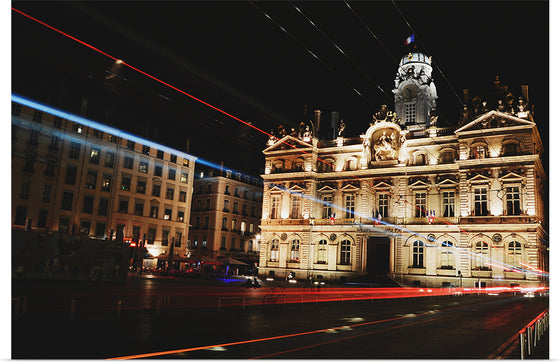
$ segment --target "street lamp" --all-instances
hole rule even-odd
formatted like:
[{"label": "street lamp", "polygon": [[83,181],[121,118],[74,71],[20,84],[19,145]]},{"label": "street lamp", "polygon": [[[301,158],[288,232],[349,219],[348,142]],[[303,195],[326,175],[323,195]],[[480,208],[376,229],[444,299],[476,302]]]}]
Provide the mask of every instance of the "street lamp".
[{"label": "street lamp", "polygon": [[463,277],[461,272],[462,271],[458,270],[458,275],[460,279],[460,288],[462,288],[462,277]]}]

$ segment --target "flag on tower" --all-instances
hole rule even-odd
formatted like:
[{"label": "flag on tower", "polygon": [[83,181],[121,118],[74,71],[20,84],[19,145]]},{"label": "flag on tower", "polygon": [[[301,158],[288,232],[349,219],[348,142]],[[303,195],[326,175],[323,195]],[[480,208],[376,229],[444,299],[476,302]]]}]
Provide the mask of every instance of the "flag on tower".
[{"label": "flag on tower", "polygon": [[411,43],[415,41],[414,34],[412,34],[412,35],[408,37],[405,41],[405,45],[411,44]]}]

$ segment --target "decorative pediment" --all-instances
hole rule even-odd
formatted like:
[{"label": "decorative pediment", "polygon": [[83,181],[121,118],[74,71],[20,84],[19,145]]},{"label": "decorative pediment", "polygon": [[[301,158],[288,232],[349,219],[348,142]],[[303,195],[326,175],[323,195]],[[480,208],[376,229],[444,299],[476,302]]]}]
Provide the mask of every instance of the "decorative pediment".
[{"label": "decorative pediment", "polygon": [[290,135],[287,135],[282,138],[278,140],[273,144],[266,148],[262,153],[267,153],[276,151],[301,149],[312,148],[312,144],[305,142]]},{"label": "decorative pediment", "polygon": [[276,192],[283,192],[285,190],[283,186],[275,184],[270,184],[269,187],[269,192],[273,193]]},{"label": "decorative pediment", "polygon": [[318,192],[323,193],[333,193],[337,190],[329,185],[325,185],[318,189]]},{"label": "decorative pediment", "polygon": [[359,191],[359,187],[358,187],[351,183],[348,183],[342,187],[341,190],[344,192],[355,192]]},{"label": "decorative pediment", "polygon": [[292,185],[289,189],[289,191],[294,192],[300,192],[304,191],[304,188],[301,188],[303,187],[297,184]]},{"label": "decorative pediment", "polygon": [[501,174],[499,178],[502,181],[520,181],[524,179],[524,176],[523,176],[521,171],[514,171],[516,172],[508,171],[503,171],[503,177]]},{"label": "decorative pediment", "polygon": [[511,126],[526,126],[528,125],[533,126],[536,124],[534,122],[524,119],[515,116],[510,114],[504,113],[494,110],[482,115],[469,123],[461,127],[454,132],[458,134],[464,132],[481,130],[482,129],[490,129]]},{"label": "decorative pediment", "polygon": [[467,179],[468,182],[471,183],[490,183],[492,179],[479,173],[478,173],[472,177]]},{"label": "decorative pediment", "polygon": [[381,180],[383,181],[378,181],[374,182],[374,183],[373,187],[376,189],[388,189],[392,187],[394,187],[386,181]]},{"label": "decorative pediment", "polygon": [[435,184],[439,187],[451,186],[455,186],[458,185],[458,182],[454,180],[449,178],[445,178]]},{"label": "decorative pediment", "polygon": [[422,179],[415,179],[417,180],[413,180],[409,181],[409,183],[408,187],[413,189],[417,189],[421,188],[426,189],[430,187],[429,183],[426,180]]}]

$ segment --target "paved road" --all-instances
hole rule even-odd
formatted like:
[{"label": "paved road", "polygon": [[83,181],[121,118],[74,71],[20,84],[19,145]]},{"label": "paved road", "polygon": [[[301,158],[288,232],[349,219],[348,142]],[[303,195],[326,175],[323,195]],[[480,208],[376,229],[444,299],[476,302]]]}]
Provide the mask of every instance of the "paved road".
[{"label": "paved road", "polygon": [[[347,358],[362,359],[423,359],[430,358],[463,359],[485,358],[534,317],[548,306],[548,299],[517,296],[445,296],[375,300],[357,295],[350,301],[324,302],[313,299],[306,303],[300,301],[284,305],[284,300],[262,304],[267,287],[245,290],[249,296],[261,303],[257,305],[247,304],[244,311],[241,304],[223,305],[219,312],[215,303],[211,305],[202,304],[210,291],[222,296],[226,291],[239,292],[240,282],[188,283],[175,280],[147,280],[143,279],[124,285],[93,285],[75,282],[53,285],[29,283],[12,285],[14,298],[28,294],[26,312],[14,318],[12,334],[13,358],[49,358],[98,359],[175,350],[180,351],[152,357],[157,358],[194,358],[341,359]],[[76,300],[74,318],[70,320],[69,300],[72,296]],[[167,293],[171,302],[161,301],[154,307],[154,298]],[[114,300],[126,297],[118,317]],[[144,302],[148,307],[126,306],[128,301]]]}]

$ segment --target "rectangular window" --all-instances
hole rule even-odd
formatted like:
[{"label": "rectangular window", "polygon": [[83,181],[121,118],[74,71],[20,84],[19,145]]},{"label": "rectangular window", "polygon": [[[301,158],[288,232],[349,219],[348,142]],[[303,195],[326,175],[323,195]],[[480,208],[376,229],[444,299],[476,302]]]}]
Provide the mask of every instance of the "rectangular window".
[{"label": "rectangular window", "polygon": [[79,233],[82,235],[89,235],[91,226],[91,222],[88,220],[82,220],[80,224]]},{"label": "rectangular window", "polygon": [[44,209],[39,209],[38,216],[37,227],[41,228],[45,228],[47,219],[48,211]]},{"label": "rectangular window", "polygon": [[134,214],[138,216],[143,216],[144,202],[142,201],[138,201],[135,203]]},{"label": "rectangular window", "polygon": [[56,135],[52,135],[51,138],[51,142],[49,146],[49,150],[56,151],[58,151],[59,147],[59,142],[60,138]]},{"label": "rectangular window", "polygon": [[389,195],[386,193],[380,193],[378,196],[378,216],[373,216],[377,219],[379,215],[383,218],[388,217],[389,215]]},{"label": "rectangular window", "polygon": [[19,116],[21,113],[21,104],[12,103],[12,114],[15,116]]},{"label": "rectangular window", "polygon": [[442,269],[453,269],[454,265],[453,248],[453,243],[449,241],[443,241],[441,247],[441,263],[440,265]]},{"label": "rectangular window", "polygon": [[247,208],[248,208],[247,204],[243,204],[242,209],[242,214],[243,216],[247,216],[248,215],[247,212]]},{"label": "rectangular window", "polygon": [[239,192],[239,188],[237,187],[235,187],[234,194],[235,197],[240,197]]},{"label": "rectangular window", "polygon": [[415,217],[419,218],[420,217],[426,217],[427,213],[426,208],[427,210],[426,201],[426,193],[424,192],[417,192],[419,193],[415,193]]},{"label": "rectangular window", "polygon": [[225,186],[225,190],[224,194],[228,195],[232,194],[230,192],[230,187],[231,186],[227,185]]},{"label": "rectangular window", "polygon": [[230,250],[235,250],[236,240],[236,238],[232,236],[231,239],[231,245]]},{"label": "rectangular window", "polygon": [[98,165],[100,160],[100,154],[101,150],[98,148],[92,147],[90,154],[89,161],[91,164],[95,164]]},{"label": "rectangular window", "polygon": [[70,211],[72,210],[73,194],[72,192],[63,192],[61,209],[64,210]]},{"label": "rectangular window", "polygon": [[221,250],[225,250],[226,248],[226,237],[225,235],[221,237],[221,244],[220,248]]},{"label": "rectangular window", "polygon": [[405,122],[406,124],[415,123],[416,119],[416,103],[414,102],[406,102],[405,105]]},{"label": "rectangular window", "polygon": [[98,215],[101,216],[107,216],[108,210],[108,199],[104,198],[100,198],[99,200],[98,209]]},{"label": "rectangular window", "polygon": [[416,268],[424,268],[423,259],[424,261],[424,243],[421,241],[414,241],[413,244],[413,262],[412,266]]},{"label": "rectangular window", "polygon": [[141,160],[139,163],[139,172],[144,173],[148,173],[148,168],[149,162],[146,160]]},{"label": "rectangular window", "polygon": [[176,178],[176,170],[171,168],[169,168],[168,171],[168,179],[173,180],[177,179]]},{"label": "rectangular window", "polygon": [[331,195],[324,195],[323,198],[323,204],[322,208],[323,212],[323,218],[330,218],[332,214],[332,206],[333,196]]},{"label": "rectangular window", "polygon": [[346,195],[345,196],[345,217],[348,218],[353,218],[354,216],[355,202],[355,196],[352,194],[348,194]]},{"label": "rectangular window", "polygon": [[36,130],[31,129],[30,136],[27,143],[31,145],[37,145],[38,143],[39,132]]},{"label": "rectangular window", "polygon": [[34,165],[35,157],[32,155],[27,155],[25,159],[25,164],[23,168],[23,171],[26,172],[31,172],[31,174],[34,170]]},{"label": "rectangular window", "polygon": [[155,183],[152,187],[152,196],[159,197],[160,197],[161,190],[161,186],[159,185],[155,185]]},{"label": "rectangular window", "polygon": [[186,202],[186,195],[187,197],[186,191],[180,191],[179,194],[179,202]]},{"label": "rectangular window", "polygon": [[327,259],[328,243],[326,239],[323,239],[318,242],[317,251],[317,261],[315,261],[319,264],[325,264],[327,263]]},{"label": "rectangular window", "polygon": [[254,231],[254,225],[255,224],[251,223],[249,225],[249,233],[253,233]]},{"label": "rectangular window", "polygon": [[174,188],[172,187],[167,187],[166,192],[166,199],[173,200],[174,196]]},{"label": "rectangular window", "polygon": [[135,142],[130,140],[127,140],[127,149],[132,150],[132,152],[135,148]]},{"label": "rectangular window", "polygon": [[173,163],[177,163],[177,155],[175,155],[171,154],[170,157],[170,161]]},{"label": "rectangular window", "polygon": [[163,159],[164,157],[164,151],[160,150],[157,150],[157,158],[159,159]]},{"label": "rectangular window", "polygon": [[300,248],[299,240],[296,239],[292,241],[292,242],[290,250],[290,262],[299,262],[299,258]]},{"label": "rectangular window", "polygon": [[69,230],[69,219],[64,217],[59,218],[58,231],[62,233],[67,233]]},{"label": "rectangular window", "polygon": [[116,136],[109,134],[108,133],[108,137],[107,140],[112,143],[116,143],[118,142],[118,138]]},{"label": "rectangular window", "polygon": [[271,212],[270,217],[271,219],[275,219],[279,218],[280,213],[279,209],[280,197],[278,196],[272,196],[271,203]]},{"label": "rectangular window", "polygon": [[184,213],[184,211],[178,211],[177,214],[177,220],[181,222],[185,221],[184,220],[185,211]]},{"label": "rectangular window", "polygon": [[111,168],[113,168],[114,164],[115,157],[115,153],[111,152],[106,152],[105,154],[104,167]]},{"label": "rectangular window", "polygon": [[121,213],[128,213],[128,199],[122,199],[122,197],[119,201],[119,207],[118,211]]},{"label": "rectangular window", "polygon": [[170,231],[164,230],[162,232],[162,246],[168,246],[169,232]]},{"label": "rectangular window", "polygon": [[158,206],[151,206],[150,211],[150,217],[154,218],[158,218]]},{"label": "rectangular window", "polygon": [[136,191],[137,193],[144,194],[146,193],[146,181],[140,180],[137,181]]},{"label": "rectangular window", "polygon": [[180,181],[182,183],[188,183],[188,173],[186,172],[181,172],[181,176]]},{"label": "rectangular window", "polygon": [[22,186],[20,196],[20,198],[24,199],[28,199],[29,197],[31,184],[31,180],[26,180],[22,181]]},{"label": "rectangular window", "polygon": [[64,183],[70,185],[74,185],[75,183],[77,171],[77,167],[73,166],[67,166],[66,170],[65,181]]},{"label": "rectangular window", "polygon": [[227,219],[228,221],[227,217],[223,217],[222,220],[222,230],[227,230]]},{"label": "rectangular window", "polygon": [[50,202],[50,198],[52,187],[51,185],[44,185],[42,186],[41,195],[41,201],[46,203]]},{"label": "rectangular window", "polygon": [[256,214],[256,208],[255,206],[251,206],[251,217],[257,217]]},{"label": "rectangular window", "polygon": [[55,174],[55,170],[56,162],[53,160],[48,159],[46,162],[46,166],[44,174],[47,176],[54,176]]},{"label": "rectangular window", "polygon": [[172,209],[170,208],[165,208],[164,213],[164,220],[170,220],[171,218],[172,213]]},{"label": "rectangular window", "polygon": [[200,226],[200,217],[197,216],[194,221],[194,228],[198,229]]},{"label": "rectangular window", "polygon": [[81,144],[76,142],[71,142],[69,152],[69,158],[75,159],[79,159]]},{"label": "rectangular window", "polygon": [[204,223],[203,227],[204,229],[208,229],[209,225],[209,216],[204,216]]},{"label": "rectangular window", "polygon": [[155,239],[156,229],[154,228],[148,228],[147,237],[147,244],[151,244],[150,245],[154,244]]},{"label": "rectangular window", "polygon": [[62,128],[62,121],[63,119],[59,117],[55,117],[53,125],[55,129],[56,128],[58,129]]},{"label": "rectangular window", "polygon": [[93,132],[93,136],[99,139],[103,139],[103,132],[96,129],[94,129]]},{"label": "rectangular window", "polygon": [[234,201],[233,206],[233,210],[232,212],[237,214],[238,212],[238,202]]},{"label": "rectangular window", "polygon": [[133,169],[134,162],[134,158],[132,156],[126,155],[125,154],[123,161],[123,168],[128,169]]},{"label": "rectangular window", "polygon": [[111,184],[112,176],[108,174],[103,174],[102,181],[101,190],[105,192],[110,192],[111,188]]},{"label": "rectangular window", "polygon": [[231,229],[234,233],[236,230],[236,219],[232,219]]},{"label": "rectangular window", "polygon": [[520,207],[521,203],[520,194],[520,190],[518,186],[511,186],[506,188],[506,211],[507,215],[520,215],[521,211]]},{"label": "rectangular window", "polygon": [[22,206],[18,206],[16,210],[16,216],[15,214],[14,224],[17,225],[24,226],[26,222],[27,216],[27,207]]},{"label": "rectangular window", "polygon": [[455,192],[445,191],[442,193],[443,213],[443,217],[454,217],[455,203]]},{"label": "rectangular window", "polygon": [[130,191],[131,185],[131,178],[129,177],[124,177],[124,175],[121,179],[121,190],[124,191]]},{"label": "rectangular window", "polygon": [[150,155],[150,147],[146,145],[143,145],[142,152],[142,153],[146,155]]},{"label": "rectangular window", "polygon": [[162,177],[162,173],[163,167],[161,164],[156,164],[155,167],[154,171],[154,175],[157,176]]},{"label": "rectangular window", "polygon": [[292,205],[291,218],[294,219],[300,219],[301,217],[301,197],[299,196],[293,195],[292,198]]},{"label": "rectangular window", "polygon": [[475,188],[474,191],[474,215],[477,216],[486,216],[487,214],[487,189],[486,187],[482,187],[480,188]]},{"label": "rectangular window", "polygon": [[97,172],[95,171],[88,171],[86,178],[85,187],[89,189],[95,189],[96,187]]},{"label": "rectangular window", "polygon": [[182,233],[180,232],[176,232],[175,237],[175,247],[180,247],[182,242]]},{"label": "rectangular window", "polygon": [[80,134],[83,132],[83,126],[77,123],[73,123],[72,130],[77,133]]},{"label": "rectangular window", "polygon": [[40,122],[42,122],[43,112],[35,109],[33,117],[33,121]]},{"label": "rectangular window", "polygon": [[105,238],[106,225],[105,222],[97,222],[96,225],[96,232],[95,234],[97,238],[101,239]]},{"label": "rectangular window", "polygon": [[85,195],[84,197],[82,211],[84,213],[93,213],[94,196]]}]

